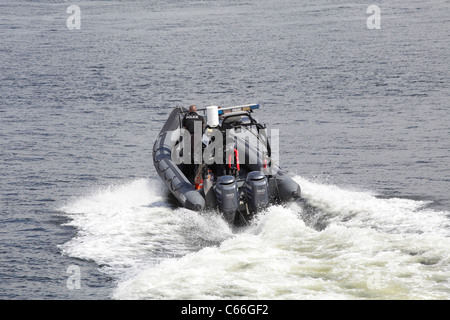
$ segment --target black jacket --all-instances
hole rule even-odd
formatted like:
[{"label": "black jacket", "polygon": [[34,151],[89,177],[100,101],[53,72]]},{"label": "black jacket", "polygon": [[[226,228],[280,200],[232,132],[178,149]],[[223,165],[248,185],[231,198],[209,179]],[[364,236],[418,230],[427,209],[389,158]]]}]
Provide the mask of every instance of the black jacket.
[{"label": "black jacket", "polygon": [[202,126],[201,127],[203,131],[204,119],[201,115],[199,115],[195,112],[188,112],[183,119],[182,125],[191,133],[189,134],[194,134],[194,125],[196,121],[201,122]]}]

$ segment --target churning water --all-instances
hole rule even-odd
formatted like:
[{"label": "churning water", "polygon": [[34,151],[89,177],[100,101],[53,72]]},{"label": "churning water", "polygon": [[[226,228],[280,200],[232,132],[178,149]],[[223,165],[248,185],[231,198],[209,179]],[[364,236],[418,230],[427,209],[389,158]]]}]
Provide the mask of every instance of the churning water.
[{"label": "churning water", "polygon": [[119,280],[118,287],[113,290],[113,297],[123,299],[216,299],[220,298],[281,299],[333,298],[340,299],[371,298],[448,298],[448,266],[449,228],[448,213],[427,209],[427,202],[396,198],[381,199],[368,192],[350,191],[331,185],[316,183],[297,177],[297,181],[302,184],[308,206],[295,203],[285,206],[272,206],[245,228],[234,230],[213,212],[201,215],[184,209],[170,207],[160,192],[159,182],[149,179],[140,179],[118,186],[108,188],[85,198],[77,200],[63,209],[72,219],[69,225],[76,227],[79,234],[61,247],[66,254],[83,259],[94,259],[106,273]]},{"label": "churning water", "polygon": [[[367,29],[367,3],[356,1],[315,1],[307,4],[296,1],[79,1],[82,28],[69,30],[66,24],[68,3],[61,1],[28,1],[0,2],[0,167],[2,171],[0,189],[0,299],[446,299],[450,298],[450,174],[449,55],[450,20],[447,1],[379,1],[381,29]],[[152,144],[173,106],[233,105],[256,102],[263,106],[255,116],[280,133],[280,163],[302,187],[303,202],[270,207],[246,227],[232,228],[214,212],[197,213],[172,205],[153,167],[151,157]]]}]

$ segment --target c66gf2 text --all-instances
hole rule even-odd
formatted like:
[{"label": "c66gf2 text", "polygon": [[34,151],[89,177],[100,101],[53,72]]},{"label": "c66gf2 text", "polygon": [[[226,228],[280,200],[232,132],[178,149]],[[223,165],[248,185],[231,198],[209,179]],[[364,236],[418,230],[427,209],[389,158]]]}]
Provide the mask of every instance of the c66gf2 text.
[{"label": "c66gf2 text", "polygon": [[266,305],[227,305],[225,309],[225,313],[231,315],[268,315],[268,306]]}]

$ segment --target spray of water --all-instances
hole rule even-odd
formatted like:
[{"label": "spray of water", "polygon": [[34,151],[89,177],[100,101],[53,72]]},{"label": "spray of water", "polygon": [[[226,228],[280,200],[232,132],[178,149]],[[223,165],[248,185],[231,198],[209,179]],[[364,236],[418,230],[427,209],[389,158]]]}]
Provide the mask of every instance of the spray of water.
[{"label": "spray of water", "polygon": [[426,202],[397,198],[383,199],[370,192],[345,190],[336,186],[312,181],[296,176],[296,180],[302,187],[304,202],[271,207],[254,219],[249,226],[237,229],[230,227],[216,212],[198,213],[170,206],[163,187],[157,180],[141,179],[98,190],[65,206],[62,210],[72,219],[68,224],[78,229],[77,237],[61,246],[66,255],[95,261],[103,271],[114,275],[118,284],[111,296],[116,299],[342,299],[448,299],[450,295],[450,241],[448,213],[431,210]]}]

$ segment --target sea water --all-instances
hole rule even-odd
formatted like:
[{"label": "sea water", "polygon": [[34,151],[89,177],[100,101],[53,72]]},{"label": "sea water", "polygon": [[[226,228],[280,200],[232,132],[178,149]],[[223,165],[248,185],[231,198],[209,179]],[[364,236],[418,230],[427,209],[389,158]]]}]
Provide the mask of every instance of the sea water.
[{"label": "sea water", "polygon": [[[449,22],[447,1],[378,1],[380,29],[368,28],[368,3],[357,1],[318,1],[307,3],[296,1],[126,1],[0,1],[0,182],[0,299],[446,299],[450,298],[450,198],[448,194],[450,178],[449,79]],[[231,228],[215,211],[196,213],[173,205],[153,167],[151,156],[152,144],[173,106],[239,105],[247,103],[261,103],[255,117],[279,132],[280,163],[302,187],[302,202],[271,206],[244,228]],[[72,28],[76,11],[67,10],[71,4],[79,7],[79,28]]]}]

